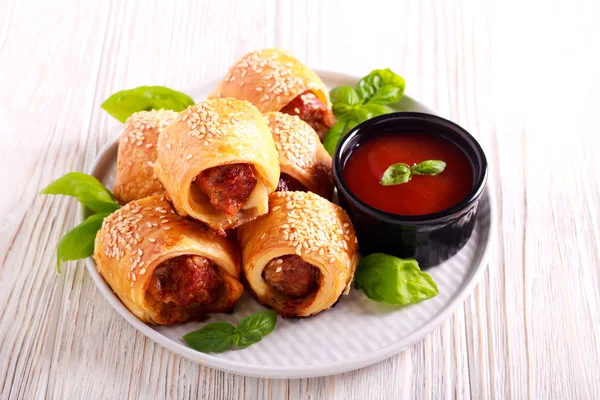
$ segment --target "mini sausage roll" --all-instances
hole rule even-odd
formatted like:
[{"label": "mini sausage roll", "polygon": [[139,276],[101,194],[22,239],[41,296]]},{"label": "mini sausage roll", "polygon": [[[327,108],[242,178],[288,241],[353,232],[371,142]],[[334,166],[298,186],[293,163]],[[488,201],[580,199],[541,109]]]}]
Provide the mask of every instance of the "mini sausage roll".
[{"label": "mini sausage roll", "polygon": [[250,52],[245,55],[234,64],[209,97],[231,97],[247,100],[253,103],[261,112],[280,111],[288,114],[297,115],[311,126],[317,133],[321,139],[335,121],[332,111],[327,87],[316,74],[287,51],[281,49],[272,48]]},{"label": "mini sausage roll", "polygon": [[268,194],[276,190],[280,172],[277,152],[264,116],[249,102],[235,99],[213,99],[191,106],[180,114],[176,121],[167,127],[158,139],[158,157],[154,167],[156,176],[164,187],[167,197],[181,216],[189,216],[204,223],[224,236],[225,230],[234,228],[267,212]]},{"label": "mini sausage roll", "polygon": [[156,194],[162,194],[163,190],[161,185],[154,175],[153,164],[157,157],[156,146],[159,134],[163,128],[176,119],[178,113],[170,110],[154,110],[134,113],[128,118],[119,139],[117,166],[113,190],[115,198],[122,204]]},{"label": "mini sausage roll", "polygon": [[314,130],[298,117],[278,112],[270,112],[265,115],[275,142],[275,145],[279,155],[279,163],[281,172],[277,191],[311,191],[330,200],[333,192],[333,187],[331,177],[332,159],[323,146]]},{"label": "mini sausage roll", "polygon": [[242,268],[249,286],[257,300],[286,317],[296,316],[301,317],[311,316],[329,308],[336,303],[341,294],[348,294],[358,261],[358,248],[355,232],[349,218],[342,208],[311,192],[276,192],[269,196],[270,212],[266,215],[238,228],[238,237],[242,252]]},{"label": "mini sausage roll", "polygon": [[162,196],[153,196],[128,203],[105,219],[95,241],[94,258],[98,271],[129,310],[144,322],[154,324],[173,324],[199,318],[208,313],[229,312],[243,292],[243,287],[239,281],[240,277],[239,257],[235,246],[226,239],[217,236],[196,222],[178,216]]}]

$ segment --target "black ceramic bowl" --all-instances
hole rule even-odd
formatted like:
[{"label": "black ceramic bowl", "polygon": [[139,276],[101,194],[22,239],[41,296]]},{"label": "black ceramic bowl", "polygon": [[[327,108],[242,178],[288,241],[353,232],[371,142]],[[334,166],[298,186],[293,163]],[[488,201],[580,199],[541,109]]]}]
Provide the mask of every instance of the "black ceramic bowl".
[{"label": "black ceramic bowl", "polygon": [[[333,173],[340,204],[349,214],[357,233],[360,253],[364,256],[376,252],[380,252],[404,258],[411,257],[416,259],[422,267],[436,265],[450,258],[464,246],[472,234],[475,224],[479,200],[484,190],[487,179],[487,162],[484,152],[476,140],[467,131],[450,121],[431,114],[412,112],[398,112],[379,116],[361,123],[349,132],[340,142],[333,156]],[[462,201],[447,209],[431,214],[415,216],[403,216],[382,211],[367,204],[350,192],[344,180],[343,171],[354,149],[375,136],[388,133],[408,132],[420,132],[443,136],[464,152],[471,164],[474,184],[471,191]]]}]

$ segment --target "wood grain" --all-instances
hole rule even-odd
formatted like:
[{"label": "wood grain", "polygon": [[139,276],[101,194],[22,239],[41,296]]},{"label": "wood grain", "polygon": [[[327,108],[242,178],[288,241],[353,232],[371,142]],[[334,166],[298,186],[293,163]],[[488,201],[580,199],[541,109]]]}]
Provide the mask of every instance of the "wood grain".
[{"label": "wood grain", "polygon": [[[0,163],[4,190],[0,200],[0,380],[0,399],[64,398],[351,399],[437,399],[441,398],[592,399],[600,397],[600,142],[597,119],[600,102],[600,5],[594,1],[451,1],[435,0],[388,2],[302,1],[209,1],[197,2],[101,1],[56,3],[12,0],[0,3],[0,117],[2,121]],[[230,63],[244,52],[266,46],[285,46],[313,67],[363,76],[373,68],[390,67],[405,76],[408,92],[472,132],[485,148],[490,164],[490,180],[499,207],[497,238],[486,274],[467,301],[439,329],[399,355],[361,370],[318,379],[274,380],[247,378],[198,366],[163,349],[138,333],[107,305],[80,262],[72,263],[59,276],[55,268],[55,248],[60,237],[74,224],[76,208],[72,199],[39,196],[38,191],[53,179],[71,170],[87,170],[117,124],[98,107],[114,91],[144,84],[160,84],[183,90],[223,74]]]}]

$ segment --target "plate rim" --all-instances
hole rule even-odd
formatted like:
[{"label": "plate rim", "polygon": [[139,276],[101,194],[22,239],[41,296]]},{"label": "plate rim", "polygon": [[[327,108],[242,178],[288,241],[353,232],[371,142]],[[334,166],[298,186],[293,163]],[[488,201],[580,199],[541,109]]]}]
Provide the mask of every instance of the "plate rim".
[{"label": "plate rim", "polygon": [[[224,359],[205,353],[199,352],[185,345],[180,341],[175,341],[165,336],[140,320],[129,311],[98,272],[93,257],[85,258],[86,267],[98,289],[114,310],[132,326],[148,338],[172,352],[198,364],[219,370],[250,377],[274,379],[292,379],[322,377],[351,371],[377,363],[398,354],[407,348],[421,341],[453,314],[472,292],[489,264],[489,255],[496,232],[496,212],[495,193],[492,184],[488,179],[485,191],[489,205],[489,221],[487,238],[474,268],[459,292],[451,301],[420,328],[405,337],[375,351],[355,357],[350,360],[344,360],[325,365],[309,366],[268,367]],[[314,69],[323,81],[338,80],[356,82],[362,78],[356,76],[332,71]],[[104,145],[87,172],[93,174],[102,160],[117,144],[118,133]],[[212,82],[217,83],[219,79],[206,79],[202,85],[198,85],[189,92],[193,93]],[[85,208],[80,204],[76,222],[81,223],[85,217]],[[428,109],[431,113],[439,115],[435,110],[421,103],[415,98],[405,95],[409,99]]]}]

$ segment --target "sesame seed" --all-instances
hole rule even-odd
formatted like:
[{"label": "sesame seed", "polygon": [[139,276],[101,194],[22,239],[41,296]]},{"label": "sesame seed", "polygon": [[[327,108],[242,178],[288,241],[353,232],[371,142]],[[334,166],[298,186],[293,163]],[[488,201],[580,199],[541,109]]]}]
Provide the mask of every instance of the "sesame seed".
[{"label": "sesame seed", "polygon": [[169,226],[167,226],[162,229],[166,231],[167,231],[171,229],[171,227]]},{"label": "sesame seed", "polygon": [[134,282],[138,279],[137,278],[135,273],[132,273],[132,279]]},{"label": "sesame seed", "polygon": [[190,160],[193,156],[192,154],[188,154],[185,158],[186,160]]},{"label": "sesame seed", "polygon": [[282,267],[280,266],[276,268],[276,272],[278,273],[282,271]]},{"label": "sesame seed", "polygon": [[267,234],[266,233],[266,232],[262,234],[260,238],[261,240],[265,238]]},{"label": "sesame seed", "polygon": [[147,165],[151,167],[153,167],[153,162],[149,161],[147,161]]},{"label": "sesame seed", "polygon": [[146,269],[144,268],[143,268],[139,271],[139,275],[144,275],[146,273]]},{"label": "sesame seed", "polygon": [[166,144],[167,149],[171,149],[172,147],[173,146],[169,143]]},{"label": "sesame seed", "polygon": [[331,263],[335,262],[336,258],[335,257],[331,257],[329,260],[330,264]]},{"label": "sesame seed", "polygon": [[156,242],[156,239],[154,238],[148,238],[148,241],[152,243]]},{"label": "sesame seed", "polygon": [[277,259],[276,263],[278,264],[282,264],[283,262],[283,260],[281,259]]}]

